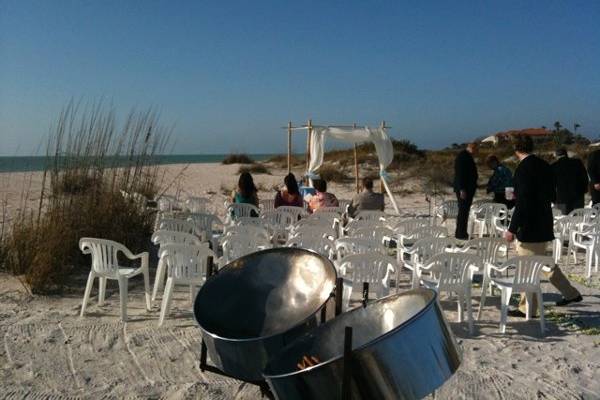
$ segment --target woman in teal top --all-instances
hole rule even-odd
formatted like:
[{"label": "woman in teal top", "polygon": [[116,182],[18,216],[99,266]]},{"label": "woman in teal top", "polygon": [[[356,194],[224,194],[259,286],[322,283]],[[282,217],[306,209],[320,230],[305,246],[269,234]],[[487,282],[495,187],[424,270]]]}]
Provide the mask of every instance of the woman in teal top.
[{"label": "woman in teal top", "polygon": [[252,175],[248,172],[244,172],[239,176],[238,186],[237,190],[233,192],[232,199],[232,203],[243,203],[252,204],[258,207],[259,205],[258,197],[257,193],[257,189],[253,181]]}]

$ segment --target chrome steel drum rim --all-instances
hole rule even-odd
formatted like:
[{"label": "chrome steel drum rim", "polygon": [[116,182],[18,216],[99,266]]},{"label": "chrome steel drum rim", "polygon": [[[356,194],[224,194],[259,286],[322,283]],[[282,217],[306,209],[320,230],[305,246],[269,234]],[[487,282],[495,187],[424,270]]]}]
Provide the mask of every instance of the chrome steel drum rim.
[{"label": "chrome steel drum rim", "polygon": [[[355,348],[352,348],[352,352],[355,353],[370,347],[403,329],[407,328],[418,320],[421,316],[429,311],[435,304],[438,294],[434,290],[430,289],[418,288],[406,292],[394,294],[376,300],[376,303],[390,300],[394,298],[398,298],[417,291],[426,292],[432,295],[429,301],[419,311],[397,326],[383,334],[378,336],[371,340]],[[293,376],[306,373],[310,371],[316,370],[343,359],[344,355],[342,353],[338,355],[321,362],[316,365],[302,369],[280,374],[269,374],[263,373],[264,379],[274,380]],[[323,326],[329,323],[333,323],[334,320],[330,320],[307,334],[310,335],[315,333],[322,329]],[[360,312],[363,307],[361,306],[344,313]],[[372,302],[367,308],[373,304]],[[297,339],[302,341],[302,338]],[[344,338],[339,339],[343,341]]]},{"label": "chrome steel drum rim", "polygon": [[[196,297],[194,303],[194,319],[198,325],[203,335],[207,335],[215,339],[226,342],[237,343],[241,343],[263,341],[283,334],[314,319],[316,314],[324,307],[329,300],[330,296],[325,297],[318,307],[301,319],[296,321],[284,330],[266,335],[243,338],[235,338],[225,337],[210,331],[206,329],[198,319],[196,303],[200,298],[201,288]],[[331,260],[312,250],[300,248],[284,248],[274,248],[258,251],[239,258],[219,269],[219,274],[226,273],[228,269],[232,269],[234,263],[238,262],[247,258],[254,257],[274,252],[291,251],[300,252],[314,256],[323,261],[333,273],[331,292],[333,291],[337,277],[337,271]],[[203,286],[210,284],[208,280]]]}]

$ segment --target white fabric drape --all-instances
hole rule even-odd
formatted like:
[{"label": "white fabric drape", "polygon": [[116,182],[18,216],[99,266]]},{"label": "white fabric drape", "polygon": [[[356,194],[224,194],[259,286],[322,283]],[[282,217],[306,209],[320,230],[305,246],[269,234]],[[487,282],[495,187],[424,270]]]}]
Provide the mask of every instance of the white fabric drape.
[{"label": "white fabric drape", "polygon": [[385,169],[392,162],[394,153],[392,143],[390,137],[383,128],[371,128],[367,127],[355,128],[329,127],[323,127],[317,126],[312,129],[310,152],[310,160],[307,175],[312,179],[316,178],[318,168],[322,165],[324,153],[325,137],[329,137],[352,143],[370,142],[374,143],[377,155],[379,160],[380,174],[381,178],[394,206],[395,210],[399,212],[397,205],[387,182]]}]

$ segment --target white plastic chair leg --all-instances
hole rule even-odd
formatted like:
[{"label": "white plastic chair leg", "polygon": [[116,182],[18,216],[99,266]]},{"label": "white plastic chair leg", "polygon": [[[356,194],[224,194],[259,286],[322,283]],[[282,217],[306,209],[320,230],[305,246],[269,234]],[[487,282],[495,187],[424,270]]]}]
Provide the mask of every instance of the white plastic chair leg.
[{"label": "white plastic chair leg", "polygon": [[526,321],[528,321],[531,319],[532,307],[532,296],[535,295],[535,294],[528,292],[525,293],[526,301]]},{"label": "white plastic chair leg", "polygon": [[84,294],[81,311],[80,313],[80,317],[83,317],[84,314],[88,303],[93,285],[93,280],[94,282],[95,275],[93,271],[91,271],[89,275]]},{"label": "white plastic chair leg", "polygon": [[158,292],[162,289],[163,285],[164,277],[166,271],[165,270],[165,266],[161,258],[158,263],[157,270],[155,278],[153,291],[151,300],[154,301],[156,300]]},{"label": "white plastic chair leg", "polygon": [[483,308],[485,305],[486,295],[487,297],[488,286],[490,286],[489,281],[488,283],[487,273],[484,273],[484,275],[481,290],[481,294],[478,312],[477,315],[477,320],[480,320],[482,314]]},{"label": "white plastic chair leg", "polygon": [[464,298],[464,294],[459,292],[457,298],[458,296],[457,303],[458,305],[457,322],[461,323],[462,321],[463,323],[463,316]]},{"label": "white plastic chair leg", "polygon": [[162,300],[160,316],[159,321],[159,326],[162,326],[165,318],[169,311],[172,299],[174,282],[172,278],[167,278],[167,282],[166,282]]},{"label": "white plastic chair leg", "polygon": [[510,295],[508,294],[508,290],[502,287],[501,292],[501,309],[500,328],[500,332],[504,334],[506,329],[506,325],[508,306]]},{"label": "white plastic chair leg", "polygon": [[151,311],[152,307],[151,295],[150,282],[149,270],[147,268],[143,271],[144,285],[145,297],[146,305],[146,309],[147,311]]},{"label": "white plastic chair leg", "polygon": [[127,322],[127,312],[128,290],[128,278],[119,277],[118,279],[120,298],[121,318],[122,322]]},{"label": "white plastic chair leg", "polygon": [[544,336],[545,334],[545,318],[544,313],[543,298],[541,290],[539,290],[535,295],[537,296],[539,311],[540,327],[541,331],[541,335]]},{"label": "white plastic chair leg", "polygon": [[473,316],[472,303],[471,294],[469,288],[468,288],[465,294],[466,308],[467,313],[468,323],[469,334],[472,335],[473,334],[474,326]]},{"label": "white plastic chair leg", "polygon": [[107,279],[108,278],[103,277],[99,277],[99,290],[98,301],[98,305],[101,306],[104,304],[105,298]]}]

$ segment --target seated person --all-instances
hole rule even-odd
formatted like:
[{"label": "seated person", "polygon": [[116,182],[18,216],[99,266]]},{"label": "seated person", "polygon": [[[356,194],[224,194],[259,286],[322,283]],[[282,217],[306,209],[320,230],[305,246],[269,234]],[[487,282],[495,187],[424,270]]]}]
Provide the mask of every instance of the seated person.
[{"label": "seated person", "polygon": [[284,178],[285,188],[277,192],[274,201],[274,207],[277,208],[281,206],[287,206],[304,207],[304,202],[302,197],[300,194],[297,181],[292,173],[290,173]]},{"label": "seated person", "polygon": [[313,185],[316,190],[315,195],[311,196],[308,202],[308,209],[311,213],[323,207],[338,207],[339,203],[335,195],[327,192],[327,184],[325,180],[321,179],[313,180]]},{"label": "seated person", "polygon": [[[252,175],[248,172],[243,172],[239,178],[237,191],[233,191],[231,201],[233,203],[244,203],[251,204],[257,207],[259,206],[259,202],[257,193],[257,189],[253,181]],[[251,215],[257,217],[259,215]]]},{"label": "seated person", "polygon": [[375,210],[384,211],[384,198],[383,194],[373,192],[373,179],[366,177],[362,179],[363,191],[355,195],[352,200],[348,210],[350,216],[355,217],[359,211],[368,210]]}]

